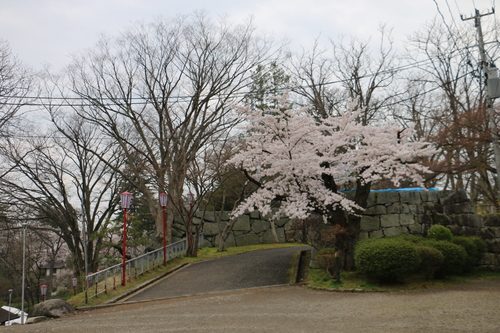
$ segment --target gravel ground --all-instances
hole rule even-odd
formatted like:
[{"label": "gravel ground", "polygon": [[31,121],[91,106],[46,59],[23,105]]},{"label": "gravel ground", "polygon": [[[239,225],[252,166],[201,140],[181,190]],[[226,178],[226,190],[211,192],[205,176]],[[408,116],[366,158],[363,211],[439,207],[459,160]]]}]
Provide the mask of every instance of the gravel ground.
[{"label": "gravel ground", "polygon": [[114,307],[88,311],[36,324],[1,328],[5,332],[205,332],[425,332],[500,332],[500,317],[498,311],[500,303],[500,279],[488,279],[445,290],[428,290],[410,293],[345,293],[312,291],[304,287],[295,286],[258,288],[215,293],[205,295],[120,305]]}]

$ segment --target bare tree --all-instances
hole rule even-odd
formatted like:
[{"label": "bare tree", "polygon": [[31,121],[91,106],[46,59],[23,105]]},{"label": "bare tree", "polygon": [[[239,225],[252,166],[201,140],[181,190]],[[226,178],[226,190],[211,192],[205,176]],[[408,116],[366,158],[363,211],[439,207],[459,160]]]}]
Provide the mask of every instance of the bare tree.
[{"label": "bare tree", "polygon": [[418,136],[434,143],[440,152],[430,160],[430,165],[434,172],[432,182],[453,190],[460,189],[467,190],[472,200],[494,203],[497,191],[494,179],[495,171],[491,162],[493,158],[491,147],[492,137],[485,112],[483,83],[478,71],[477,56],[469,46],[476,44],[474,30],[460,29],[455,26],[447,25],[435,19],[410,37],[408,52],[410,61],[418,65],[408,78],[408,87],[412,87],[412,96],[406,95],[398,107],[398,111],[395,117],[404,123],[410,120],[416,124]]},{"label": "bare tree", "polygon": [[[12,169],[10,174],[1,179],[2,203],[16,210],[19,216],[27,220],[42,224],[49,228],[63,239],[72,255],[73,265],[77,275],[83,274],[85,262],[84,250],[87,249],[90,268],[95,270],[98,266],[98,258],[104,232],[118,204],[119,183],[116,177],[116,172],[94,155],[90,153],[90,149],[106,157],[109,163],[119,163],[120,157],[106,139],[101,136],[99,131],[84,123],[82,119],[70,119],[58,124],[58,128],[51,134],[41,134],[24,139],[22,143],[17,139],[10,139],[3,157]],[[85,229],[86,237],[82,234]]]},{"label": "bare tree", "polygon": [[24,105],[28,103],[32,100],[29,96],[34,85],[33,76],[27,69],[23,67],[19,60],[13,54],[7,42],[0,40],[0,134],[4,136],[8,134],[7,126]]},{"label": "bare tree", "polygon": [[[156,217],[158,234],[162,233],[157,194],[164,191],[169,194],[167,234],[170,240],[174,208],[182,206],[184,186],[189,169],[206,145],[225,137],[226,133],[238,122],[230,107],[244,97],[251,69],[267,60],[270,56],[271,44],[269,39],[256,36],[251,21],[234,26],[225,20],[211,22],[203,12],[172,20],[157,21],[148,25],[137,25],[115,39],[102,39],[95,48],[75,59],[67,74],[71,84],[72,96],[80,96],[85,105],[73,108],[83,119],[101,127],[103,131],[121,151],[128,166],[126,170],[135,177],[128,177],[128,181],[144,194],[152,214]],[[127,177],[123,169],[115,169]]]},{"label": "bare tree", "polygon": [[357,100],[358,106],[365,110],[359,120],[362,124],[367,124],[377,117],[383,118],[381,111],[386,109],[389,102],[393,100],[396,93],[389,89],[395,80],[395,68],[398,64],[396,58],[390,31],[382,25],[380,29],[380,39],[375,51],[371,46],[372,44],[370,40],[363,41],[353,38],[347,40],[342,37],[337,41],[332,41],[332,52],[322,50],[316,41],[311,51],[304,52],[292,62],[291,70],[295,78],[296,86],[294,91],[305,99],[305,105],[309,104],[313,106],[313,112],[315,116],[323,118],[329,115],[335,115],[346,106],[345,100]]}]

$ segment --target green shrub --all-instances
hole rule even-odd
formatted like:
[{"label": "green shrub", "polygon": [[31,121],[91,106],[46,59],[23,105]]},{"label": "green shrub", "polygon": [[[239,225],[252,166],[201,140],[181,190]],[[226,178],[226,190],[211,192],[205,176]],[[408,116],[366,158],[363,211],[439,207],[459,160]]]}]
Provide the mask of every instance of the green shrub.
[{"label": "green shrub", "polygon": [[447,228],[441,225],[434,225],[428,230],[427,234],[427,238],[439,241],[451,241],[451,240],[453,236],[452,231]]},{"label": "green shrub", "polygon": [[391,239],[395,239],[407,241],[412,243],[417,244],[425,240],[425,238],[421,235],[403,234],[397,236],[391,237]]},{"label": "green shrub", "polygon": [[443,277],[449,275],[458,275],[463,273],[469,263],[469,258],[466,251],[462,246],[452,243],[448,241],[440,240],[427,240],[420,245],[422,245],[434,247],[442,253],[444,257],[444,261],[440,267],[434,274],[438,277]]},{"label": "green shrub", "polygon": [[421,262],[420,264],[419,271],[425,274],[426,279],[429,280],[433,278],[435,273],[441,266],[444,260],[443,254],[437,249],[433,247],[429,246],[421,245],[417,245],[416,248],[419,254]]},{"label": "green shrub", "polygon": [[465,271],[471,271],[474,267],[474,266],[478,264],[484,254],[486,250],[486,244],[484,240],[478,237],[457,236],[452,239],[452,243],[462,246],[466,251],[469,257],[468,266],[465,267]]},{"label": "green shrub", "polygon": [[475,260],[476,260],[476,264],[480,262],[487,250],[487,244],[485,240],[479,237],[473,236],[474,237],[470,237],[474,242],[477,250],[478,256]]},{"label": "green shrub", "polygon": [[467,261],[464,267],[464,271],[466,272],[470,272],[473,268],[477,257],[479,257],[474,241],[469,237],[463,236],[457,236],[452,239],[452,243],[463,247],[465,250],[467,254]]},{"label": "green shrub", "polygon": [[367,277],[378,280],[381,282],[393,282],[402,280],[411,273],[415,272],[418,268],[420,264],[420,257],[415,245],[409,242],[392,238],[382,238],[380,239],[363,241],[359,242],[355,250],[355,263],[358,271]]}]

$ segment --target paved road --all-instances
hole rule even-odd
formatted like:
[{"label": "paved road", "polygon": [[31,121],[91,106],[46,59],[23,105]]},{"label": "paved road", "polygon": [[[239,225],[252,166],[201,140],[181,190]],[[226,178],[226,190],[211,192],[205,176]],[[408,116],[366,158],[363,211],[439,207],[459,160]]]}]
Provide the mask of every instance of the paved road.
[{"label": "paved road", "polygon": [[289,283],[290,278],[287,273],[290,267],[293,254],[309,248],[307,245],[302,247],[294,247],[255,251],[192,264],[170,275],[143,291],[133,295],[124,300],[128,302],[134,301],[155,300],[184,296],[204,294],[214,292],[256,287],[277,285]]}]

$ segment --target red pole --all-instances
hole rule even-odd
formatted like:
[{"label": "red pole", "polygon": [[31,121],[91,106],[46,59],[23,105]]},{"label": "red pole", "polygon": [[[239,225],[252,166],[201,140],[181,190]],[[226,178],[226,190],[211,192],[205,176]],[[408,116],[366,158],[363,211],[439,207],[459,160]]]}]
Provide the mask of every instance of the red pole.
[{"label": "red pole", "polygon": [[123,232],[122,257],[122,286],[126,286],[126,250],[127,230],[127,208],[123,208],[124,213]]},{"label": "red pole", "polygon": [[165,208],[163,205],[162,209],[162,213],[163,231],[163,258],[164,266],[166,266],[167,260],[167,255],[166,232],[166,219]]}]

